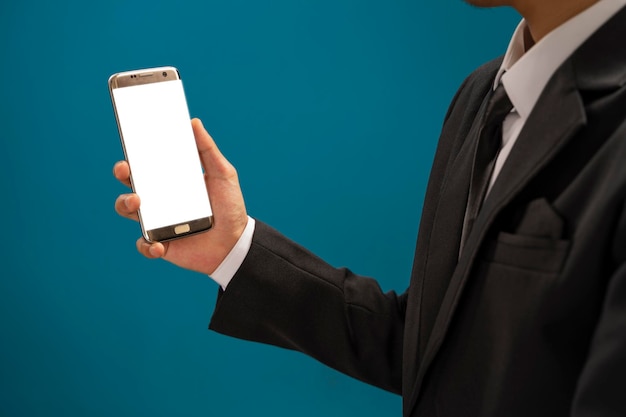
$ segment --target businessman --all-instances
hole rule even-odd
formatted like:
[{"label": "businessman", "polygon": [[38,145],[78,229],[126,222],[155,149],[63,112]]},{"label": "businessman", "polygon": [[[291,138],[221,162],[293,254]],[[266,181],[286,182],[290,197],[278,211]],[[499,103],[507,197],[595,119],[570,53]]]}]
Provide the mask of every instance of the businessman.
[{"label": "businessman", "polygon": [[[363,381],[402,395],[404,416],[626,416],[626,98],[626,0],[470,0],[475,7],[512,6],[523,16],[504,56],[481,66],[462,83],[446,114],[427,189],[409,288],[404,294],[383,293],[375,281],[329,265],[268,226],[247,216],[235,169],[222,156],[199,120],[192,123],[216,217],[216,227],[207,233],[165,244],[137,241],[138,250],[147,257],[160,258],[212,276],[221,286],[210,328],[228,335],[298,350]],[[141,200],[132,193],[118,196],[115,208],[121,216],[136,219]],[[127,185],[130,168],[123,160],[114,166],[115,177]]]}]

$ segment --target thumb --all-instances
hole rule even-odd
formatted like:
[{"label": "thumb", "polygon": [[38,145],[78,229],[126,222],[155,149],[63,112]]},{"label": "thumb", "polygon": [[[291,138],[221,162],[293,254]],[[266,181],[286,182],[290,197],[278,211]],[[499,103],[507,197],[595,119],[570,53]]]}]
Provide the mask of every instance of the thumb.
[{"label": "thumb", "polygon": [[194,118],[191,123],[202,165],[203,165],[205,172],[211,175],[221,174],[225,175],[233,168],[221,153],[213,139],[204,127],[200,119]]}]

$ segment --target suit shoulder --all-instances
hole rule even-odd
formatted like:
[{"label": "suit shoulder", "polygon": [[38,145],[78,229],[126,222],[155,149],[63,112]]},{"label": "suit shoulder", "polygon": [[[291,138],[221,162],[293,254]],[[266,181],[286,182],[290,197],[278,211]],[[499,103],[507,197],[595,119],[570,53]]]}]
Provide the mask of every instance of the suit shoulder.
[{"label": "suit shoulder", "polygon": [[467,80],[470,80],[475,83],[488,83],[488,84],[492,83],[495,76],[497,72],[501,66],[503,59],[503,55],[497,58],[487,62],[483,64],[474,70],[467,78]]},{"label": "suit shoulder", "polygon": [[471,104],[475,103],[480,104],[480,103],[491,86],[503,59],[503,55],[493,60],[487,62],[477,68],[467,76],[457,91],[451,102],[444,120],[447,121],[457,104],[459,104],[463,107],[478,107]]}]

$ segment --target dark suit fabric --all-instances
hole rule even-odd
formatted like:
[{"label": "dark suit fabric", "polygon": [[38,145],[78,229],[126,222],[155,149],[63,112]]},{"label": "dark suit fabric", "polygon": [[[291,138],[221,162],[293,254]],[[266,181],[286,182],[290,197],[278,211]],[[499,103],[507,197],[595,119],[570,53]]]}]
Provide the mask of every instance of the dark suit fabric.
[{"label": "dark suit fabric", "polygon": [[459,249],[476,133],[501,60],[487,63],[468,77],[453,100],[444,123],[427,190],[409,289],[404,294],[383,293],[375,281],[331,266],[259,221],[249,254],[225,292],[220,293],[210,328],[226,334],[298,350],[360,380],[403,395],[404,416],[626,416],[626,46],[626,9],[619,12],[585,42],[555,73],[540,97],[479,214],[460,257]]}]

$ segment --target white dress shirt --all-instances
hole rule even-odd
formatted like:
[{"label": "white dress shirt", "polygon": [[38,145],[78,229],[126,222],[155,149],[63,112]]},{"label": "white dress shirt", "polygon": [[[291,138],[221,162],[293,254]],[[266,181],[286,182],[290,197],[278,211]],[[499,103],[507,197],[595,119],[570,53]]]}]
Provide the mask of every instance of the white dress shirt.
[{"label": "white dress shirt", "polygon": [[[529,49],[524,44],[524,34],[528,26],[523,19],[514,33],[494,82],[494,90],[501,80],[514,108],[503,122],[503,133],[501,149],[498,155],[488,189],[488,192],[497,178],[514,144],[548,81],[565,60],[589,37],[601,26],[626,5],[626,0],[601,0],[596,3],[549,33]],[[255,226],[254,219],[249,217],[245,230],[234,248],[211,276],[224,290],[243,262],[250,248]]]},{"label": "white dress shirt", "polygon": [[524,44],[524,33],[527,29],[527,24],[523,19],[515,31],[494,82],[494,90],[501,81],[514,107],[513,111],[506,118],[503,123],[503,135],[501,148],[496,161],[488,190],[492,187],[522,129],[546,85],[555,72],[574,51],[601,26],[626,5],[626,0],[600,0],[595,4],[569,20],[543,37],[540,41],[529,49]]}]

